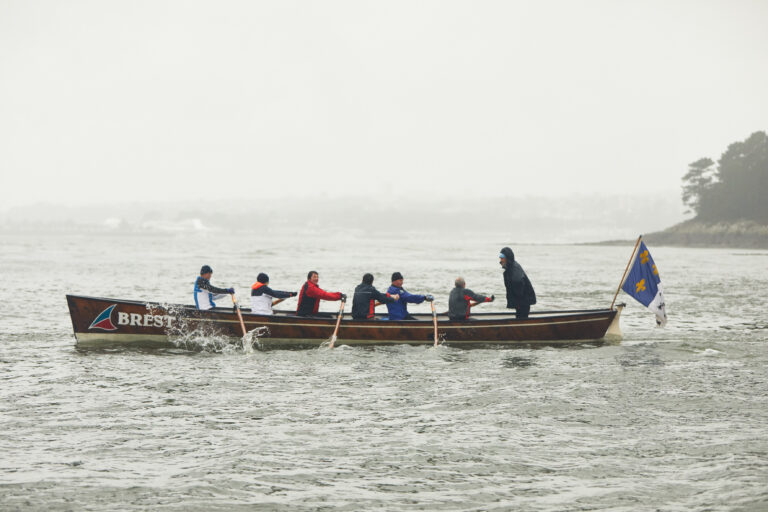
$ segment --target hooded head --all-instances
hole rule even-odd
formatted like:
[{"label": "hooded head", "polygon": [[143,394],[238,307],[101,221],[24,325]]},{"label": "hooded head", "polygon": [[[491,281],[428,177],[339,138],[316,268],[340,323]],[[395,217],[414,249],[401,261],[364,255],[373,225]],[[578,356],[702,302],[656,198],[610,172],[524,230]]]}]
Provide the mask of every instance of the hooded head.
[{"label": "hooded head", "polygon": [[499,256],[501,265],[505,268],[511,268],[515,261],[515,257],[513,252],[510,247],[505,247],[501,249]]},{"label": "hooded head", "polygon": [[263,273],[259,273],[257,277],[257,282],[264,284],[270,283],[269,282],[269,278],[267,274]]}]

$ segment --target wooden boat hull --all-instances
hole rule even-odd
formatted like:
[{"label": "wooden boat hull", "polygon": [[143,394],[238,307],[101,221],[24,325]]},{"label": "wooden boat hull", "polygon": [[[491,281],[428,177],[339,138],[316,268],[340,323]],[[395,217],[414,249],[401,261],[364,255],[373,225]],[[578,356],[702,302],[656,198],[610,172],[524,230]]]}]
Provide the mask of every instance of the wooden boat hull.
[{"label": "wooden boat hull", "polygon": [[[119,345],[164,346],[177,347],[192,334],[207,336],[240,339],[243,335],[239,320],[231,307],[200,311],[191,306],[66,295],[78,347]],[[442,315],[438,317],[438,331],[442,342],[452,346],[475,345],[506,345],[555,344],[606,341],[606,331],[617,333],[619,310],[598,309],[533,314],[529,319],[518,320],[508,313],[477,314],[469,322],[452,322]],[[334,331],[335,317],[299,317],[290,312],[279,312],[271,316],[251,314],[249,309],[242,309],[242,315],[247,331],[266,326],[266,332],[258,338],[261,348],[317,347],[326,342]],[[416,315],[417,321],[357,321],[345,318],[339,329],[337,345],[433,345],[434,332],[431,315]]]}]

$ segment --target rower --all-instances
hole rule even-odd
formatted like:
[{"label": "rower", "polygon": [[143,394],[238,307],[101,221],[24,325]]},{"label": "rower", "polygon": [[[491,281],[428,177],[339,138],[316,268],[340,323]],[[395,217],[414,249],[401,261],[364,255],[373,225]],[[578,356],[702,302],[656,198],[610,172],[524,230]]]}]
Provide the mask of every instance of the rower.
[{"label": "rower", "polygon": [[257,277],[257,282],[252,285],[251,290],[251,303],[252,307],[251,311],[253,314],[268,315],[273,315],[273,299],[284,299],[296,296],[298,292],[293,292],[274,290],[269,287],[269,276],[265,273],[259,273]]},{"label": "rower", "polygon": [[227,294],[232,295],[235,293],[234,288],[219,288],[211,285],[210,280],[213,271],[211,267],[207,265],[202,265],[200,272],[200,276],[196,279],[194,287],[194,297],[196,308],[200,310],[208,310],[216,306],[214,299],[217,300]]},{"label": "rower", "polygon": [[374,318],[376,301],[386,304],[389,304],[399,300],[400,296],[396,294],[382,293],[375,289],[372,284],[374,280],[373,274],[367,273],[362,277],[362,283],[355,288],[352,309],[352,315],[354,320],[368,320]]},{"label": "rower", "polygon": [[398,295],[399,299],[395,302],[387,303],[387,307],[389,315],[389,320],[415,320],[417,319],[409,314],[407,308],[407,303],[422,304],[425,300],[431,302],[433,299],[432,295],[426,295],[412,294],[403,289],[404,276],[399,272],[394,272],[391,277],[391,285],[387,291],[391,295]]},{"label": "rower", "polygon": [[467,288],[463,277],[457,277],[455,281],[455,288],[450,292],[449,299],[449,319],[452,321],[467,321],[469,318],[470,310],[473,305],[470,301],[475,301],[475,303],[492,302],[496,299],[493,294],[490,297],[478,294]]},{"label": "rower", "polygon": [[304,283],[299,294],[297,310],[297,315],[302,316],[330,316],[326,314],[318,314],[320,300],[336,301],[341,300],[346,300],[346,295],[339,292],[328,292],[322,289],[318,286],[319,278],[319,273],[313,270],[307,274],[307,282]]}]

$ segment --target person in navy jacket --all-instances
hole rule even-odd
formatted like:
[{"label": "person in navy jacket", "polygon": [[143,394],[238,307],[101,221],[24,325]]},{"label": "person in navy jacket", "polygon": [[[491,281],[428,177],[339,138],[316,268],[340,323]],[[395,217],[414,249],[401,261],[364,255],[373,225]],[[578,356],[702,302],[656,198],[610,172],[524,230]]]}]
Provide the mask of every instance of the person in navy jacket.
[{"label": "person in navy jacket", "polygon": [[400,272],[393,272],[391,280],[392,283],[387,292],[390,296],[395,295],[400,296],[397,301],[386,304],[389,312],[389,320],[416,320],[409,313],[407,309],[407,303],[420,304],[425,301],[432,301],[433,297],[429,295],[411,294],[402,288],[404,279]]},{"label": "person in navy jacket", "polygon": [[361,283],[355,289],[353,298],[352,313],[353,319],[360,320],[370,320],[375,318],[375,307],[377,302],[388,304],[393,302],[399,299],[399,295],[386,293],[386,294],[380,292],[373,287],[374,276],[367,272],[363,277]]}]

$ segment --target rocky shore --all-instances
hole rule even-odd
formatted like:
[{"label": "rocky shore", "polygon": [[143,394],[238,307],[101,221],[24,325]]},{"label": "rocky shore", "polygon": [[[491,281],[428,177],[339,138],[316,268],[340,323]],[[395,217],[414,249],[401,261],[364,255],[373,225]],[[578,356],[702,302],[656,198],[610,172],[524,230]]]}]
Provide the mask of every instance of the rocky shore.
[{"label": "rocky shore", "polygon": [[[718,247],[764,249],[768,249],[768,225],[758,223],[751,221],[723,222],[710,223],[692,219],[673,226],[662,231],[645,234],[643,238],[645,242],[657,245],[692,247]],[[634,242],[633,241],[608,241],[602,243],[613,245],[632,243]]]}]

